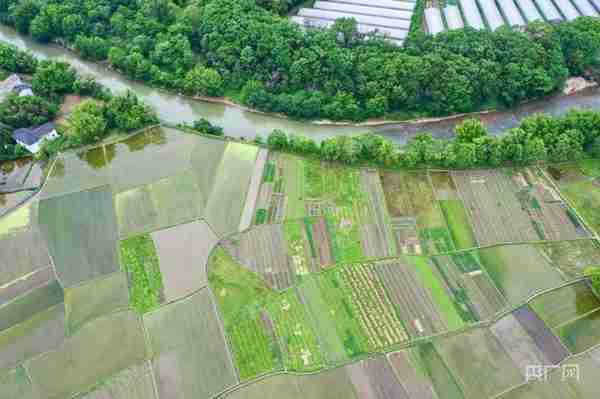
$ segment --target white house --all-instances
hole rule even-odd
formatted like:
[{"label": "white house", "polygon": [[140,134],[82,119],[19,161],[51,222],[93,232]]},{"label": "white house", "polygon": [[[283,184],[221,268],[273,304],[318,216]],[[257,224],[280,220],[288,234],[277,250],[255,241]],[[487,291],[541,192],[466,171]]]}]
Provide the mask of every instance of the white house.
[{"label": "white house", "polygon": [[24,147],[33,154],[37,153],[40,149],[44,141],[50,141],[59,137],[55,124],[51,122],[35,127],[18,129],[13,132],[12,137],[16,142]]},{"label": "white house", "polygon": [[33,96],[32,86],[22,81],[18,75],[14,74],[8,77],[7,79],[0,83],[0,100],[2,100],[11,93],[15,93],[19,96]]}]

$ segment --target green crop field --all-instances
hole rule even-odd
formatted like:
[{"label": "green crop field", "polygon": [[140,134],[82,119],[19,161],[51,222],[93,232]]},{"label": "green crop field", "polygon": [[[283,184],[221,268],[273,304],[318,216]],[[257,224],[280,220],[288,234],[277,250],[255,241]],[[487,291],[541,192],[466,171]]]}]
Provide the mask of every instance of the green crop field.
[{"label": "green crop field", "polygon": [[438,308],[438,309],[444,317],[449,328],[452,329],[457,329],[461,327],[465,324],[457,311],[455,304],[444,288],[442,283],[434,273],[431,265],[426,258],[420,257],[407,257],[407,258],[415,268],[420,279],[424,286],[429,289]]},{"label": "green crop field", "polygon": [[450,232],[457,249],[465,249],[474,247],[477,245],[462,201],[458,200],[446,200],[444,201],[440,201],[440,206],[448,224]]},{"label": "green crop field", "polygon": [[323,367],[324,361],[317,335],[306,309],[300,301],[296,290],[290,289],[270,300],[270,302],[266,307],[270,318],[274,324],[276,334],[281,344],[285,367],[289,370],[302,371],[310,371],[319,369]]},{"label": "green crop field", "polygon": [[158,307],[163,299],[163,285],[158,256],[152,238],[146,234],[121,241],[120,248],[122,270],[127,273],[130,290],[131,304],[138,312],[143,313],[147,312]]},{"label": "green crop field", "polygon": [[243,268],[219,246],[213,253],[208,263],[208,275],[210,287],[216,298],[225,329],[230,341],[241,379],[248,379],[255,376],[275,369],[279,364],[279,349],[273,335],[269,332],[261,314],[261,306],[275,295],[257,275]]},{"label": "green crop field", "polygon": [[[158,129],[88,149],[66,151],[49,163],[47,183],[39,194],[0,220],[0,399],[156,399],[205,398],[224,399],[430,398],[469,399],[530,397],[539,391],[524,388],[524,365],[534,362],[583,362],[593,373],[600,371],[600,299],[586,280],[555,289],[579,277],[588,266],[600,266],[600,243],[580,224],[573,208],[594,228],[600,229],[600,160],[589,160],[555,166],[460,171],[382,170],[372,167],[357,168],[281,153],[245,143],[184,134],[172,129]],[[539,395],[595,399],[593,386],[553,386]]]},{"label": "green crop field", "polygon": [[310,248],[306,248],[306,241],[304,238],[305,234],[305,226],[302,220],[291,220],[284,223],[284,236],[286,241],[287,241],[289,253],[292,259],[293,270],[297,276],[302,276],[309,273],[309,261],[308,257]]}]

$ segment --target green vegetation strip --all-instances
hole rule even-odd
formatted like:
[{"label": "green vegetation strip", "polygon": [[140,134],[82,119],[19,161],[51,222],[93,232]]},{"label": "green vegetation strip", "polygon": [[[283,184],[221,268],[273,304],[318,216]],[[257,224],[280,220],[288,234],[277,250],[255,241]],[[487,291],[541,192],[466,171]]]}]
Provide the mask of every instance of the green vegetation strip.
[{"label": "green vegetation strip", "polygon": [[462,201],[458,200],[446,200],[442,201],[439,201],[442,211],[445,217],[453,240],[458,250],[476,247],[476,242]]},{"label": "green vegetation strip", "polygon": [[162,278],[159,265],[159,261],[153,241],[149,234],[134,237],[121,241],[120,248],[122,270],[128,273],[131,304],[139,313],[144,313],[156,308],[160,305],[163,293],[163,287]]},{"label": "green vegetation strip", "polygon": [[226,332],[229,338],[241,378],[245,380],[276,369],[279,363],[279,352],[275,342],[269,334],[262,322],[260,309],[262,305],[256,300],[265,301],[275,295],[258,276],[242,267],[219,246],[213,253],[209,262],[209,283],[217,301]]},{"label": "green vegetation strip", "polygon": [[457,311],[454,303],[447,293],[442,284],[436,276],[426,258],[418,257],[406,257],[414,266],[417,273],[424,285],[429,289],[438,308],[441,313],[445,318],[449,328],[452,330],[461,328],[465,324]]}]

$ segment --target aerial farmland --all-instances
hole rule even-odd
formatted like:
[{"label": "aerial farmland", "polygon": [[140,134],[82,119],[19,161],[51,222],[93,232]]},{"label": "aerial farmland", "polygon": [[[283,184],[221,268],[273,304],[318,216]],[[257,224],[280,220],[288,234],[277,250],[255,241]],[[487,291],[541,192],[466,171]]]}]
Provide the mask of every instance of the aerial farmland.
[{"label": "aerial farmland", "polygon": [[[600,263],[598,184],[600,167],[597,161],[488,170],[381,170],[370,167],[354,168],[270,150],[261,146],[202,136],[166,127],[157,127],[85,150],[64,153],[45,165],[45,182],[33,197],[0,218],[0,399],[171,399],[354,398],[358,399],[597,398],[593,381],[600,373],[600,300],[585,270]],[[583,378],[561,387],[559,374],[548,372],[548,385],[528,381],[527,366],[542,365],[553,369],[567,363],[579,365]]]}]

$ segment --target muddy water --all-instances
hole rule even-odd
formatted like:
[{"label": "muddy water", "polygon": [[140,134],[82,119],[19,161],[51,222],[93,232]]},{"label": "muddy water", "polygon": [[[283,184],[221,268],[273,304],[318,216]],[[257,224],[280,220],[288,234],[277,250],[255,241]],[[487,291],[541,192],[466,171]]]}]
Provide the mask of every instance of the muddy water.
[{"label": "muddy water", "polygon": [[[284,118],[249,112],[233,106],[190,99],[152,88],[138,82],[134,82],[103,66],[82,60],[74,54],[60,47],[52,45],[41,45],[5,26],[0,26],[0,40],[11,43],[23,49],[27,49],[40,58],[61,59],[68,62],[81,73],[94,76],[97,80],[115,92],[121,92],[128,89],[133,91],[148,104],[154,107],[162,120],[168,123],[190,122],[201,117],[205,118],[223,127],[228,136],[252,138],[259,134],[264,136],[276,128],[291,132],[301,133],[318,140],[336,135],[349,134],[371,130],[376,131],[392,139],[398,143],[403,143],[417,132],[428,131],[439,137],[450,137],[454,126],[464,118],[455,118],[447,120],[415,123],[401,123],[372,128],[349,126],[328,126],[305,122],[292,121]],[[538,112],[544,112],[556,115],[560,115],[575,107],[600,109],[600,89],[589,89],[583,92],[569,97],[557,96],[523,105],[513,110],[496,112],[480,116],[489,127],[490,131],[497,134],[508,128],[516,126],[522,117]]]}]

